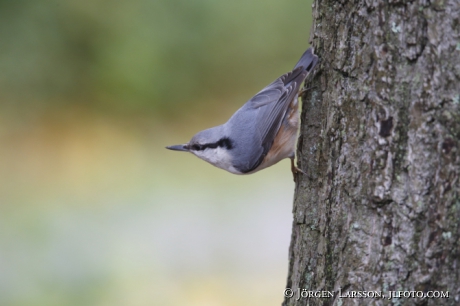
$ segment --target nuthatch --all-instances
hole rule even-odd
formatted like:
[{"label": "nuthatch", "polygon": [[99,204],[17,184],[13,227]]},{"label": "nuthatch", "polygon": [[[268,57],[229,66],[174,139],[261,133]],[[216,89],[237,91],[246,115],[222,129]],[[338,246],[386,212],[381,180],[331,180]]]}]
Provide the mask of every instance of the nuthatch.
[{"label": "nuthatch", "polygon": [[309,73],[316,65],[318,58],[313,52],[312,48],[308,48],[302,56],[292,71],[283,75],[270,84],[248,101],[224,124],[199,132],[186,144],[170,146],[166,149],[189,152],[219,168],[223,169],[235,174],[248,174],[256,172],[272,165],[285,158],[291,158],[291,169],[294,175],[299,172],[304,173],[294,165],[295,147],[299,124],[298,103],[299,88]]}]

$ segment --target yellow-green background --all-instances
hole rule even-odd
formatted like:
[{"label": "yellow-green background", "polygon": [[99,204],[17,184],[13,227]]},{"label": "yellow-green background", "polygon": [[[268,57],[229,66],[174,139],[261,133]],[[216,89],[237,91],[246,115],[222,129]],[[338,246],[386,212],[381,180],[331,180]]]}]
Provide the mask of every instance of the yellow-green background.
[{"label": "yellow-green background", "polygon": [[165,150],[164,146],[185,142],[198,131],[222,123],[249,98],[278,76],[290,70],[307,46],[311,21],[311,1],[291,0],[136,0],[126,1],[0,0],[0,306],[27,305],[130,305],[280,305],[286,280],[291,223],[293,184],[288,160],[254,175],[236,176],[215,168],[191,155]]}]

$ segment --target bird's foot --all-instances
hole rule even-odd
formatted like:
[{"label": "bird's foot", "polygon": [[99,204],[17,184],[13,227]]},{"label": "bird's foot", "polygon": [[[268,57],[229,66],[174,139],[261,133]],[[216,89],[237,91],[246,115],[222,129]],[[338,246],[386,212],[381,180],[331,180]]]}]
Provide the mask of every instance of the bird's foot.
[{"label": "bird's foot", "polygon": [[295,165],[294,160],[294,158],[291,158],[291,169],[293,176],[294,182],[296,182],[296,175],[300,173],[305,175],[306,173]]},{"label": "bird's foot", "polygon": [[299,92],[299,96],[302,96],[307,92],[312,89],[318,87],[316,86],[309,86],[311,87],[306,87],[302,88]]}]

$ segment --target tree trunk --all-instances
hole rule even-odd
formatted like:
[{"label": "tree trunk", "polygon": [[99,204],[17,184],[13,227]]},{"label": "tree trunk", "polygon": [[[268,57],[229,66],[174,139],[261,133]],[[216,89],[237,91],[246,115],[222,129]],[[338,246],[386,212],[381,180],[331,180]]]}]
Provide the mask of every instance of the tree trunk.
[{"label": "tree trunk", "polygon": [[[306,93],[301,116],[302,122],[298,147],[299,165],[307,174],[298,177],[293,210],[294,217],[287,287],[294,291],[287,291],[283,305],[460,305],[460,181],[460,0],[373,0],[359,1],[315,0],[313,8],[312,44],[321,61],[316,74],[307,85],[313,89]],[[370,295],[382,294],[381,298],[357,298],[358,291],[374,291]],[[421,293],[440,296],[436,298],[420,298]]]}]

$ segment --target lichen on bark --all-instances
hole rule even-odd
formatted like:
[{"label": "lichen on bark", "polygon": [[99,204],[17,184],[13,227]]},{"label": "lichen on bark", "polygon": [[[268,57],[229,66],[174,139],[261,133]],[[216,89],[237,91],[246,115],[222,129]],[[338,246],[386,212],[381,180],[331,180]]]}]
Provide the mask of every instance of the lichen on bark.
[{"label": "lichen on bark", "polygon": [[312,45],[321,59],[316,75],[310,80],[312,89],[304,95],[298,150],[299,165],[307,174],[298,178],[296,185],[293,212],[294,216],[287,287],[294,289],[341,291],[381,291],[388,296],[388,290],[449,291],[449,298],[439,299],[400,298],[396,299],[340,299],[337,294],[330,298],[285,298],[284,305],[460,305],[460,50],[460,2],[456,0],[381,1],[377,0],[353,1],[316,0],[313,5]]}]

